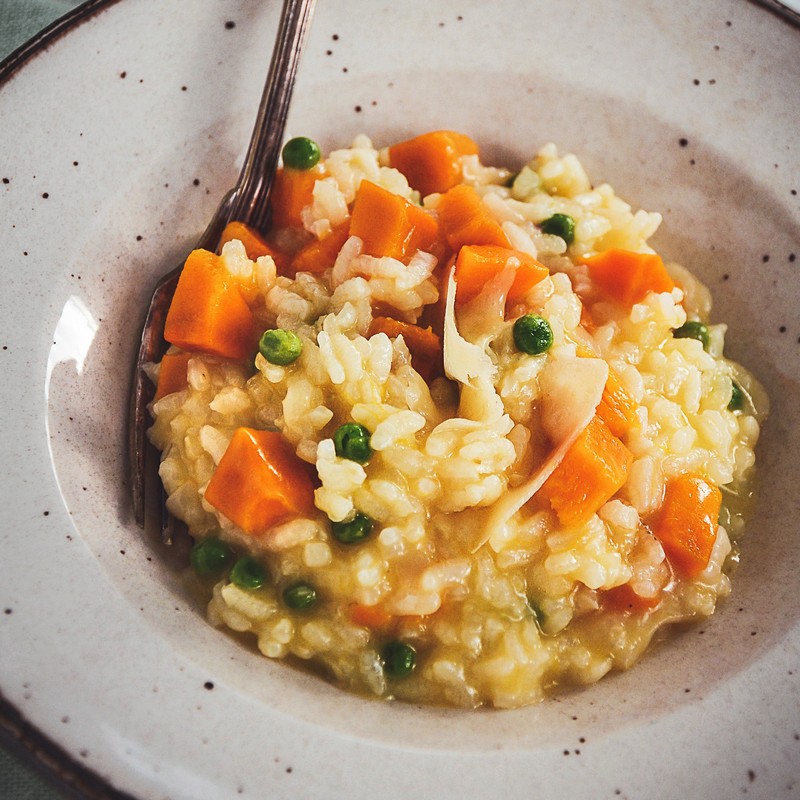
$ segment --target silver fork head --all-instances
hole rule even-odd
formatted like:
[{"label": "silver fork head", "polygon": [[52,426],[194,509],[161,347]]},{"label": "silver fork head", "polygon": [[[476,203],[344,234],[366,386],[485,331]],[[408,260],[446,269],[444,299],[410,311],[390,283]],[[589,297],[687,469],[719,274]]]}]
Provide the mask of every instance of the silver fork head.
[{"label": "silver fork head", "polygon": [[[264,231],[269,218],[269,193],[276,168],[301,51],[307,36],[316,0],[284,0],[269,69],[256,120],[242,171],[235,187],[224,197],[196,248],[216,250],[223,229],[230,220],[236,219]],[[148,406],[156,391],[144,370],[144,365],[158,361],[169,346],[163,337],[165,321],[182,267],[178,266],[160,281],[152,297],[143,328],[141,342],[136,361],[130,397],[128,441],[132,502],[135,520],[143,528],[151,516],[157,520],[164,541],[171,542],[176,522],[165,506],[163,489],[157,476],[158,456],[145,435],[149,420]],[[150,503],[154,495],[158,497],[158,502]]]}]

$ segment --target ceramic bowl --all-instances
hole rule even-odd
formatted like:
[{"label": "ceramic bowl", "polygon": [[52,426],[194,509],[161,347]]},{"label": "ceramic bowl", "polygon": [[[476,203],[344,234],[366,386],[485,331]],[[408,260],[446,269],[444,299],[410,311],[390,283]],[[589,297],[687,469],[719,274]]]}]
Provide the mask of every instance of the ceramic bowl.
[{"label": "ceramic bowl", "polygon": [[665,256],[688,265],[713,289],[714,320],[728,322],[727,352],[753,369],[772,397],[772,412],[758,449],[759,491],[731,595],[708,622],[676,632],[631,671],[517,712],[467,711],[378,702],[352,696],[307,673],[266,659],[205,623],[201,607],[187,594],[169,551],[141,534],[131,517],[125,454],[127,395],[139,327],[155,280],[184,257],[238,171],[269,59],[278,13],[277,2],[180,0],[94,1],[0,71],[2,312],[3,496],[0,536],[0,682],[5,720],[42,745],[64,776],[103,797],[240,798],[494,797],[556,798],[794,796],[800,791],[800,550],[797,533],[800,357],[800,172],[797,155],[800,120],[800,32],[783,18],[745,0],[659,2],[479,0],[319,3],[286,135],[310,134],[327,150],[366,132],[380,147],[420,131],[445,127],[463,130],[481,143],[485,162],[520,166],[548,140],[579,155],[595,182],[608,181],[635,206],[663,212],[664,224],[652,242]]}]

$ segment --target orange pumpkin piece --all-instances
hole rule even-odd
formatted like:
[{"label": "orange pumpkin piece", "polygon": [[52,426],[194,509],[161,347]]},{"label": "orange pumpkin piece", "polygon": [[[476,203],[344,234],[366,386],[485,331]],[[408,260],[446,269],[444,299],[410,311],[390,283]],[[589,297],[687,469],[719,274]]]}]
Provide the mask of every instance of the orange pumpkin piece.
[{"label": "orange pumpkin piece", "polygon": [[626,480],[633,460],[633,455],[619,439],[613,435],[604,421],[596,415],[569,449],[561,462],[539,491],[548,499],[562,526],[569,527],[583,524],[622,487]]},{"label": "orange pumpkin piece", "polygon": [[312,203],[314,186],[317,180],[326,176],[323,167],[319,164],[309,170],[302,170],[286,167],[277,170],[271,192],[272,214],[272,225],[279,228],[303,226],[301,213],[304,208]]},{"label": "orange pumpkin piece", "polygon": [[363,179],[357,191],[352,210],[349,231],[349,235],[357,236],[363,241],[363,253],[376,257],[387,256],[406,262],[419,250],[430,252],[438,240],[438,226],[436,220],[421,208],[384,188]]},{"label": "orange pumpkin piece", "polygon": [[661,293],[671,291],[675,284],[666,269],[660,256],[656,254],[640,253],[619,249],[611,249],[581,260],[588,266],[591,278],[603,294],[628,308],[641,301],[651,292]]},{"label": "orange pumpkin piece", "polygon": [[507,297],[507,305],[513,305],[523,298],[526,293],[549,274],[549,269],[528,254],[508,248],[490,245],[463,245],[459,251],[456,261],[456,304],[465,304],[479,294],[484,285],[502,271],[510,263],[516,267],[516,275]]},{"label": "orange pumpkin piece", "polygon": [[412,188],[418,190],[423,197],[433,192],[444,192],[461,182],[461,156],[479,154],[478,145],[468,136],[454,131],[440,130],[427,133],[389,147],[389,155],[390,165],[404,174]]},{"label": "orange pumpkin piece", "polygon": [[402,335],[411,355],[412,367],[428,382],[441,362],[442,356],[441,338],[429,328],[425,328],[388,317],[378,317],[373,318],[368,331],[369,336],[383,331],[390,339]]},{"label": "orange pumpkin piece", "polygon": [[322,239],[314,239],[299,250],[284,273],[289,277],[293,277],[300,272],[305,272],[318,274],[332,266],[339,252],[349,236],[349,220],[335,227]]},{"label": "orange pumpkin piece", "polygon": [[228,272],[217,255],[206,250],[195,250],[189,255],[179,278],[175,293],[166,318],[164,336],[167,341],[185,351],[202,352],[238,360],[253,356],[258,337],[255,320],[234,277]]},{"label": "orange pumpkin piece", "polygon": [[609,368],[609,375],[600,402],[597,407],[596,413],[603,420],[614,435],[621,438],[637,421],[637,404],[622,384],[618,374]]},{"label": "orange pumpkin piece", "polygon": [[695,577],[707,567],[716,538],[722,497],[720,489],[700,475],[686,473],[667,482],[663,503],[651,526],[653,533],[661,543],[667,556],[677,572],[687,577]]},{"label": "orange pumpkin piece", "polygon": [[243,245],[249,259],[253,261],[262,256],[267,255],[273,255],[273,250],[255,229],[241,222],[235,221],[231,221],[225,227],[220,238],[219,249],[221,252],[223,246],[230,241],[235,240],[239,240]]},{"label": "orange pumpkin piece", "polygon": [[358,625],[372,629],[380,629],[388,626],[395,618],[391,615],[380,606],[369,606],[358,603],[350,605],[349,612],[349,616],[352,622]]},{"label": "orange pumpkin piece", "polygon": [[439,224],[443,235],[452,250],[457,251],[464,245],[493,245],[508,248],[510,243],[500,224],[489,213],[476,190],[470,186],[459,184],[442,195],[438,206]]},{"label": "orange pumpkin piece", "polygon": [[270,528],[287,519],[310,514],[314,509],[314,489],[305,464],[298,456],[280,433],[242,427],[236,430],[205,491],[205,500],[247,533],[256,536],[264,535]]},{"label": "orange pumpkin piece", "polygon": [[186,352],[164,354],[160,366],[157,386],[154,398],[154,402],[169,394],[181,391],[187,387],[187,372],[188,364],[191,354]]}]

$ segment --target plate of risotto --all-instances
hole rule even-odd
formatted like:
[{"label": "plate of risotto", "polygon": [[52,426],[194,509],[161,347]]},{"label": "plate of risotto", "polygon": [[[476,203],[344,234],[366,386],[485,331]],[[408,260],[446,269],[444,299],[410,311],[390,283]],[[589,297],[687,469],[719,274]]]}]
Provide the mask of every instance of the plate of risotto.
[{"label": "plate of risotto", "polygon": [[[521,2],[319,6],[300,74],[265,231],[231,220],[214,250],[192,245],[238,171],[277,21],[278,3],[88,2],[0,67],[0,106],[8,133],[1,188],[6,202],[4,311],[6,518],[0,588],[0,718],[6,731],[71,789],[96,798],[358,797],[487,797],[505,790],[551,798],[795,796],[800,792],[800,624],[796,449],[798,443],[800,184],[797,162],[797,28],[784,18],[745,0],[664,9],[657,4]],[[142,317],[156,280],[178,262],[184,265],[166,316],[163,348],[146,367],[151,454],[176,532],[168,543],[133,520],[125,443],[128,395]]]}]

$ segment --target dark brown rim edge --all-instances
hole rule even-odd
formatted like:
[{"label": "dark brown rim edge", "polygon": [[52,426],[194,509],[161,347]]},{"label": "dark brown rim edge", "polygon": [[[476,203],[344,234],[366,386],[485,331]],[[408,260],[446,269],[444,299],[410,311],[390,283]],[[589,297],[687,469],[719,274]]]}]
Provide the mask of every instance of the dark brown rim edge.
[{"label": "dark brown rim edge", "polygon": [[[104,779],[91,770],[75,761],[67,751],[48,738],[23,716],[18,709],[7,700],[0,690],[0,744],[66,796],[78,800],[135,800],[133,796],[117,791]],[[101,11],[115,4],[119,0],[87,0],[43,29],[32,38],[10,53],[0,64],[0,88],[23,66],[35,56],[41,54],[55,41]]]},{"label": "dark brown rim edge", "polygon": [[10,703],[0,694],[0,743],[10,752],[31,768],[68,798],[76,800],[136,800],[133,796],[116,790],[104,779],[86,767],[78,763],[63,749],[39,731]]},{"label": "dark brown rim edge", "polygon": [[796,27],[800,28],[800,13],[787,6],[779,0],[750,0],[757,5],[779,17],[784,21]]},{"label": "dark brown rim edge", "polygon": [[0,64],[0,86],[6,81],[23,65],[34,56],[47,49],[49,45],[93,15],[119,1],[117,0],[87,0],[56,20],[8,55]]}]

